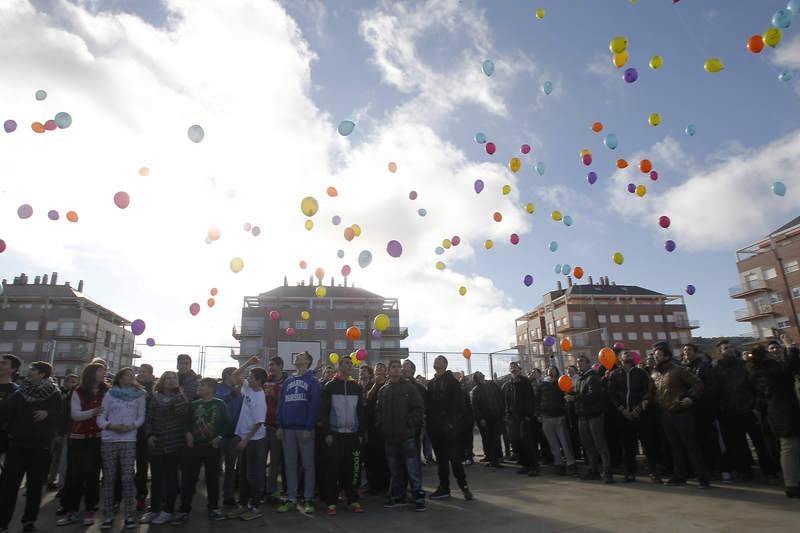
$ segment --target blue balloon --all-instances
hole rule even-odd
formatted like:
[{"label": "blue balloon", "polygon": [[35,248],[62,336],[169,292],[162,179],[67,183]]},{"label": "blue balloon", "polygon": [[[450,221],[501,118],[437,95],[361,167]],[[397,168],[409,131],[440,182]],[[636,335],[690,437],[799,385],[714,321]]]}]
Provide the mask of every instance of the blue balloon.
[{"label": "blue balloon", "polygon": [[777,28],[786,29],[791,25],[793,17],[793,12],[788,9],[778,9],[774,14],[772,18],[772,25]]},{"label": "blue balloon", "polygon": [[791,71],[785,70],[779,74],[778,79],[781,81],[786,82],[790,81],[793,77],[793,75]]},{"label": "blue balloon", "polygon": [[62,129],[68,128],[72,122],[72,118],[68,113],[64,112],[60,112],[55,115],[54,119],[57,126]]},{"label": "blue balloon", "polygon": [[563,264],[562,266],[561,273],[566,276],[570,274],[571,270],[571,266],[568,264]]},{"label": "blue balloon", "polygon": [[343,136],[348,136],[353,132],[355,127],[355,123],[349,120],[345,120],[340,122],[337,129],[339,134]]},{"label": "blue balloon", "polygon": [[550,95],[553,89],[553,85],[551,81],[545,81],[542,88],[545,95]]},{"label": "blue balloon", "polygon": [[612,150],[616,149],[618,145],[618,138],[616,134],[610,133],[605,136],[604,141],[605,146],[609,149]]},{"label": "blue balloon", "polygon": [[495,67],[495,66],[492,60],[487,59],[483,62],[482,66],[482,70],[486,76],[490,76],[494,73]]},{"label": "blue balloon", "polygon": [[561,264],[557,264],[554,269],[555,273],[557,274],[561,274],[562,270],[562,266]]},{"label": "blue balloon", "polygon": [[479,132],[475,134],[475,139],[476,143],[481,144],[482,144],[486,143],[487,139],[484,133]]},{"label": "blue balloon", "polygon": [[690,136],[694,136],[696,132],[696,126],[693,124],[689,124],[685,129],[685,133]]},{"label": "blue balloon", "polygon": [[792,16],[797,16],[800,12],[800,0],[789,0],[786,6],[786,9],[791,12]]},{"label": "blue balloon", "polygon": [[537,173],[541,176],[544,174],[545,170],[545,164],[541,161],[537,163],[535,168],[536,168]]},{"label": "blue balloon", "polygon": [[780,181],[776,181],[772,186],[772,190],[775,195],[783,197],[786,193],[787,192],[787,188],[785,184],[784,183]]},{"label": "blue balloon", "polygon": [[42,101],[46,99],[47,97],[47,92],[41,89],[36,91],[35,96],[35,97],[37,101]]},{"label": "blue balloon", "polygon": [[565,215],[563,218],[563,224],[569,227],[573,224],[573,221],[570,215]]},{"label": "blue balloon", "polygon": [[426,209],[422,208],[421,208],[419,209],[418,210],[418,215],[422,217],[424,217],[428,214],[427,213]]},{"label": "blue balloon", "polygon": [[359,266],[362,268],[366,268],[372,261],[372,256],[371,252],[367,250],[363,250],[359,255],[358,260]]},{"label": "blue balloon", "polygon": [[339,258],[343,258],[344,256],[344,251],[340,249],[340,250],[337,251],[337,257]]},{"label": "blue balloon", "polygon": [[549,249],[552,253],[553,252],[557,251],[558,247],[558,243],[555,241],[551,241],[549,245]]},{"label": "blue balloon", "polygon": [[445,250],[441,246],[437,246],[435,249],[436,256],[437,255],[441,255],[443,254]]}]

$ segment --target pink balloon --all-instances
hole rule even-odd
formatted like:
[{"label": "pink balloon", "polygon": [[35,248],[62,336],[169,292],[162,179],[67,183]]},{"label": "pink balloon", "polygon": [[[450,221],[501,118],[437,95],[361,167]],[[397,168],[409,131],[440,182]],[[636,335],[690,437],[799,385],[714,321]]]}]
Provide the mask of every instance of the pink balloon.
[{"label": "pink balloon", "polygon": [[667,216],[663,215],[659,217],[659,226],[665,229],[669,228],[671,224],[671,219]]},{"label": "pink balloon", "polygon": [[356,355],[357,360],[362,361],[366,359],[368,355],[367,349],[361,348],[357,350]]},{"label": "pink balloon", "polygon": [[495,153],[496,149],[495,143],[489,142],[485,144],[485,149],[487,153],[487,154],[492,155]]},{"label": "pink balloon", "polygon": [[518,235],[519,234],[513,233],[510,236],[510,241],[513,245],[517,245],[519,243],[520,239]]},{"label": "pink balloon", "polygon": [[189,308],[189,311],[192,316],[196,316],[200,311],[201,307],[200,307],[199,303],[192,303]]},{"label": "pink balloon", "polygon": [[44,125],[45,130],[50,131],[54,131],[57,127],[55,120],[50,119],[52,120],[47,120]]},{"label": "pink balloon", "polygon": [[461,240],[459,236],[453,236],[451,239],[451,243],[453,246],[457,246],[460,244]]},{"label": "pink balloon", "polygon": [[342,275],[345,276],[349,276],[351,272],[351,267],[348,265],[344,265],[341,270]]},{"label": "pink balloon", "polygon": [[657,171],[653,170],[654,171],[651,171],[649,175],[651,180],[653,181],[657,181],[659,177],[659,175]]},{"label": "pink balloon", "polygon": [[290,327],[286,329],[285,332],[287,336],[291,337],[295,335],[295,329],[291,327]]},{"label": "pink balloon", "polygon": [[582,161],[585,166],[587,166],[591,165],[592,161],[592,156],[589,154],[587,154],[582,157]]},{"label": "pink balloon", "polygon": [[414,200],[416,200],[418,195],[417,192],[412,190],[409,194],[409,199]]},{"label": "pink balloon", "polygon": [[274,310],[269,313],[269,316],[272,321],[276,321],[279,320],[280,316],[280,313],[276,310]]},{"label": "pink balloon", "polygon": [[617,341],[619,342],[615,342],[612,346],[613,349],[618,350],[623,350],[624,348],[624,343]]},{"label": "pink balloon", "polygon": [[630,355],[634,365],[636,365],[640,364],[641,360],[641,355],[636,351],[632,351]]},{"label": "pink balloon", "polygon": [[121,209],[125,209],[129,206],[130,200],[129,194],[123,191],[118,191],[114,196],[114,202],[117,207]]},{"label": "pink balloon", "polygon": [[520,149],[521,153],[523,154],[527,154],[529,153],[531,149],[530,145],[526,144],[523,144]]}]

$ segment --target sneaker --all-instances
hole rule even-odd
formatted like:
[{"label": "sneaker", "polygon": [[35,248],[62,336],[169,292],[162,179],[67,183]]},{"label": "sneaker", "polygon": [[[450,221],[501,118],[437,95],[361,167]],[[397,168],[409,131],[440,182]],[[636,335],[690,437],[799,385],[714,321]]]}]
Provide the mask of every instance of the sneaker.
[{"label": "sneaker", "polygon": [[467,486],[465,486],[461,489],[463,494],[466,501],[471,501],[474,499],[472,494],[470,490]]},{"label": "sneaker", "polygon": [[407,504],[400,500],[387,496],[387,497],[384,504],[384,508],[404,507]]},{"label": "sneaker", "polygon": [[698,488],[703,489],[707,489],[711,488],[709,479],[707,475],[700,475],[702,476],[698,476]]},{"label": "sneaker", "polygon": [[124,529],[134,529],[138,527],[138,523],[136,519],[132,517],[127,517],[124,521],[124,526],[123,524]]},{"label": "sneaker", "polygon": [[149,511],[140,516],[139,523],[144,524],[148,524],[152,522],[152,520],[159,514]]},{"label": "sneaker", "polygon": [[208,511],[208,519],[212,521],[219,521],[226,520],[227,516],[222,512],[218,509],[213,509]]},{"label": "sneaker", "polygon": [[685,486],[686,484],[686,480],[681,478],[672,477],[663,483],[666,486]]},{"label": "sneaker", "polygon": [[175,525],[179,525],[184,523],[188,521],[189,517],[189,514],[184,512],[177,512],[173,517],[171,521],[171,524]]},{"label": "sneaker", "polygon": [[94,513],[90,511],[86,511],[88,512],[85,512],[82,520],[82,524],[85,526],[92,526],[94,523]]},{"label": "sneaker", "polygon": [[536,468],[531,468],[527,473],[527,474],[529,477],[533,477],[538,476],[540,472],[538,467],[534,467]]},{"label": "sneaker", "polygon": [[649,473],[649,477],[654,484],[663,484],[663,481],[660,475],[651,473],[650,475]]},{"label": "sneaker", "polygon": [[425,510],[425,503],[424,498],[422,499],[416,499],[415,502],[415,511],[418,512],[424,512]]},{"label": "sneaker", "polygon": [[613,484],[614,482],[613,473],[609,472],[608,472],[604,474],[603,479],[605,484]]},{"label": "sneaker", "polygon": [[80,522],[77,513],[67,513],[64,517],[60,519],[56,522],[56,526],[59,527],[71,525]]},{"label": "sneaker", "polygon": [[527,475],[530,471],[530,469],[526,468],[522,468],[516,472],[516,474],[521,475]]},{"label": "sneaker", "polygon": [[239,516],[239,518],[245,521],[249,521],[257,519],[262,517],[263,515],[256,506],[249,506],[246,511]]},{"label": "sneaker", "polygon": [[561,476],[565,476],[567,473],[566,467],[563,463],[556,468],[556,475]]},{"label": "sneaker", "polygon": [[172,513],[162,511],[149,522],[154,525],[160,525],[169,523],[172,519]]},{"label": "sneaker", "polygon": [[429,499],[449,499],[451,496],[450,490],[448,489],[437,488],[434,492],[429,495]]},{"label": "sneaker", "polygon": [[567,475],[572,476],[577,476],[578,474],[577,466],[574,464],[570,464],[572,465],[567,465],[566,470]]},{"label": "sneaker", "polygon": [[112,518],[107,518],[101,523],[100,528],[102,530],[108,530],[112,529],[113,525],[113,521],[114,522]]},{"label": "sneaker", "polygon": [[285,513],[289,511],[294,508],[295,508],[296,503],[288,500],[279,505],[276,509],[276,512],[281,513]]},{"label": "sneaker", "polygon": [[474,465],[474,460],[470,458],[468,459],[466,459],[463,463],[464,465],[469,466]]},{"label": "sneaker", "polygon": [[329,516],[334,516],[337,514],[337,510],[336,505],[328,505],[327,507],[326,514]]},{"label": "sneaker", "polygon": [[635,482],[636,480],[636,476],[633,474],[626,474],[624,477],[624,482],[626,483]]},{"label": "sneaker", "polygon": [[600,480],[602,479],[599,473],[595,471],[590,471],[579,476],[579,479],[585,481],[595,481]]},{"label": "sneaker", "polygon": [[307,502],[304,503],[302,512],[306,514],[311,514],[315,513],[315,508],[313,504],[313,503],[307,501]]},{"label": "sneaker", "polygon": [[363,513],[364,509],[363,508],[359,502],[354,502],[350,504],[350,510],[354,513]]}]

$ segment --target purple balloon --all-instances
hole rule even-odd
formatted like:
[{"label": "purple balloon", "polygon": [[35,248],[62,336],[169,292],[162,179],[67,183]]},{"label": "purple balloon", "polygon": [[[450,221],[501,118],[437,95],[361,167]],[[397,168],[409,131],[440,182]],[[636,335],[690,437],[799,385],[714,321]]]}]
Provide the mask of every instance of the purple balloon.
[{"label": "purple balloon", "polygon": [[145,330],[146,326],[144,321],[140,319],[135,319],[131,324],[131,330],[134,335],[137,336],[141,335]]},{"label": "purple balloon", "polygon": [[551,347],[555,345],[556,339],[552,336],[547,335],[549,336],[546,336],[543,342],[544,346],[547,347]]},{"label": "purple balloon", "polygon": [[534,280],[533,281],[533,276],[529,274],[526,274],[523,279],[523,282],[525,286],[531,286]]},{"label": "purple balloon", "polygon": [[635,193],[636,189],[636,188],[635,184],[631,183],[629,183],[627,187],[628,192],[631,193]]},{"label": "purple balloon", "polygon": [[403,251],[402,244],[398,241],[392,240],[387,243],[386,249],[388,254],[392,257],[397,258],[401,256]]},{"label": "purple balloon", "polygon": [[474,188],[475,192],[479,194],[484,188],[484,182],[480,179],[479,179],[474,182]]},{"label": "purple balloon", "polygon": [[154,338],[148,338],[146,341],[147,346],[151,347],[155,346],[156,343]]},{"label": "purple balloon", "polygon": [[672,240],[667,240],[665,243],[665,248],[667,252],[673,252],[676,248],[676,243]]},{"label": "purple balloon", "polygon": [[10,119],[4,122],[4,129],[6,133],[10,133],[15,131],[17,127],[17,123],[14,120]]},{"label": "purple balloon", "polygon": [[687,284],[686,290],[687,294],[692,295],[694,295],[696,291],[696,289],[694,285],[690,284],[688,286]]},{"label": "purple balloon", "polygon": [[338,226],[341,222],[341,217],[337,215],[336,215],[332,217],[332,224]]},{"label": "purple balloon", "polygon": [[596,182],[598,177],[596,173],[592,171],[588,173],[587,178],[589,184],[592,185]]},{"label": "purple balloon", "polygon": [[33,213],[33,208],[28,204],[24,204],[19,207],[17,212],[19,219],[26,219],[31,217]]},{"label": "purple balloon", "polygon": [[382,336],[382,334],[380,330],[374,329],[372,331],[372,335],[373,339],[380,339]]},{"label": "purple balloon", "polygon": [[634,83],[638,78],[638,71],[632,67],[625,70],[623,74],[623,78],[625,82],[630,83]]},{"label": "purple balloon", "polygon": [[251,228],[251,232],[254,237],[256,237],[260,235],[261,231],[260,227],[258,226],[254,226]]},{"label": "purple balloon", "polygon": [[649,175],[651,180],[656,181],[658,180],[659,176],[658,172],[654,170],[652,171],[651,171]]},{"label": "purple balloon", "polygon": [[48,218],[51,220],[55,221],[59,219],[59,215],[58,211],[54,210],[50,210],[48,213]]}]

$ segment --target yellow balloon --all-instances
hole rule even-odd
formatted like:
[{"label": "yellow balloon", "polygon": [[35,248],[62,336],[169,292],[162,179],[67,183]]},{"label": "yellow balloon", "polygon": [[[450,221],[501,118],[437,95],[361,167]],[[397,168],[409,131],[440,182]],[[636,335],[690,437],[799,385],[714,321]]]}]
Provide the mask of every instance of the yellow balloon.
[{"label": "yellow balloon", "polygon": [[435,265],[437,270],[444,270],[446,266],[444,262],[441,261],[437,261]]},{"label": "yellow balloon", "polygon": [[553,221],[561,221],[562,219],[562,214],[560,211],[556,210],[551,213],[551,217]]},{"label": "yellow balloon", "polygon": [[329,360],[333,365],[338,364],[340,356],[339,355],[339,354],[334,352],[329,355]]},{"label": "yellow balloon", "polygon": [[234,257],[230,262],[230,267],[231,271],[235,273],[239,273],[243,268],[244,267],[244,263],[242,259],[238,257]]},{"label": "yellow balloon", "polygon": [[301,202],[301,210],[305,216],[309,217],[313,217],[317,213],[319,206],[317,200],[313,197],[309,196],[304,198]]},{"label": "yellow balloon", "polygon": [[622,253],[620,252],[615,252],[612,257],[614,263],[618,265],[622,265],[624,261],[624,257]]},{"label": "yellow balloon", "polygon": [[[353,363],[355,367],[359,367],[361,363],[361,361],[356,358],[354,362],[353,360]],[[352,379],[351,377],[350,379]]]},{"label": "yellow balloon", "polygon": [[509,185],[504,185],[502,188],[502,194],[504,195],[508,195],[511,191],[511,186]]},{"label": "yellow balloon", "polygon": [[520,170],[521,166],[521,161],[518,157],[515,157],[511,158],[508,164],[509,167],[512,172],[516,173]]},{"label": "yellow balloon", "polygon": [[351,227],[353,230],[355,236],[357,237],[361,235],[362,231],[362,230],[358,224],[353,224]]},{"label": "yellow balloon", "polygon": [[644,197],[647,193],[647,189],[645,185],[640,184],[636,187],[635,191],[636,195],[640,197]]},{"label": "yellow balloon", "polygon": [[463,296],[465,295],[467,291],[466,287],[462,286],[459,289],[459,293],[462,297]]},{"label": "yellow balloon", "polygon": [[579,157],[582,158],[586,155],[592,155],[591,150],[587,149],[584,149],[580,151]]},{"label": "yellow balloon", "polygon": [[619,54],[627,50],[628,43],[627,39],[623,36],[616,36],[610,41],[609,46],[609,50],[614,54]]},{"label": "yellow balloon", "polygon": [[627,50],[618,54],[614,54],[612,60],[613,63],[616,68],[620,68],[624,66],[628,61],[629,55]]},{"label": "yellow balloon", "polygon": [[381,314],[376,315],[373,321],[373,328],[379,331],[385,331],[390,325],[390,318],[385,314],[381,313]]},{"label": "yellow balloon", "polygon": [[659,55],[655,55],[650,59],[649,64],[650,68],[656,70],[662,67],[663,65],[663,57]]},{"label": "yellow balloon", "polygon": [[779,44],[782,39],[782,32],[780,28],[772,27],[764,32],[763,37],[764,42],[767,46],[775,48]]},{"label": "yellow balloon", "polygon": [[535,207],[533,203],[527,203],[525,207],[525,209],[529,214],[533,214],[535,210]]},{"label": "yellow balloon", "polygon": [[661,118],[660,114],[657,113],[653,113],[649,115],[648,119],[648,123],[653,127],[658,126],[661,122]]},{"label": "yellow balloon", "polygon": [[326,287],[322,286],[318,286],[315,291],[315,295],[319,298],[323,298],[327,295],[327,291]]},{"label": "yellow balloon", "polygon": [[492,248],[493,246],[493,241],[489,239],[488,239],[484,242],[484,246],[487,250]]},{"label": "yellow balloon", "polygon": [[450,248],[452,244],[450,239],[444,239],[442,243],[443,248],[448,249]]},{"label": "yellow balloon", "polygon": [[708,73],[718,73],[724,69],[724,65],[721,59],[717,58],[710,58],[705,61],[704,68]]},{"label": "yellow balloon", "polygon": [[544,9],[541,8],[536,10],[535,15],[537,19],[542,20],[545,16],[546,12],[545,9]]},{"label": "yellow balloon", "polygon": [[310,231],[313,229],[314,225],[314,224],[313,220],[309,219],[307,219],[304,225],[306,230]]},{"label": "yellow balloon", "polygon": [[310,317],[310,313],[307,311],[302,311],[301,314],[301,318],[304,320],[308,320]]}]

